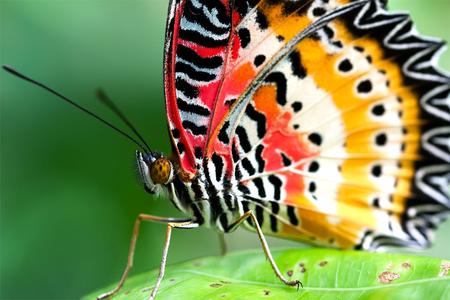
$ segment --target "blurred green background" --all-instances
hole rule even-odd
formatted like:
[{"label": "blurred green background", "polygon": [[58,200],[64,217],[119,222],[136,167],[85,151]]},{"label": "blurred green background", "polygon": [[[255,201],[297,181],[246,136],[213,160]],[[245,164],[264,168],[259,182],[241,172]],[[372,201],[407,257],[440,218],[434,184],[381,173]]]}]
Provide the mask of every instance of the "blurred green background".
[{"label": "blurred green background", "polygon": [[[138,214],[143,212],[160,215],[175,216],[179,215],[167,200],[149,197],[139,183],[134,166],[134,146],[102,125],[58,100],[49,94],[0,71],[1,111],[1,136],[0,299],[72,299],[118,280],[124,266],[133,222]],[[117,102],[136,124],[155,149],[169,151],[163,100],[162,61],[164,29],[168,0],[129,1],[107,0],[100,1],[0,0],[0,63],[13,65],[27,74],[46,83],[109,119],[115,118],[97,102],[93,96],[95,88],[102,87]],[[391,0],[390,8],[409,10],[422,33],[450,40],[450,0]],[[216,234],[205,229],[174,232],[168,263],[219,253]],[[137,248],[136,263],[133,272],[141,272],[159,265],[165,226],[145,223]],[[449,258],[450,226],[448,221],[437,234],[435,246],[422,254]],[[229,238],[232,250],[260,247],[256,236],[240,230]],[[271,246],[302,246],[296,243],[270,238]],[[447,50],[439,60],[444,69],[450,69],[450,54]]]}]

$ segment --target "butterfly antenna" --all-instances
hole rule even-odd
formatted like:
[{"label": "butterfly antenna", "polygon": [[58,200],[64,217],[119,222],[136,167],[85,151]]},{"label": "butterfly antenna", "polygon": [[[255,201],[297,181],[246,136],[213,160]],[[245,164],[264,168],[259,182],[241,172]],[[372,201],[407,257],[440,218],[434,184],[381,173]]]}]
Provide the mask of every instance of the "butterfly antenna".
[{"label": "butterfly antenna", "polygon": [[99,88],[99,89],[96,90],[96,95],[99,100],[105,105],[114,113],[115,113],[117,117],[121,119],[132,131],[147,148],[148,151],[151,152],[151,150],[149,146],[142,136],[138,131],[136,128],[129,120],[120,109],[106,94],[103,90]]},{"label": "butterfly antenna", "polygon": [[102,123],[128,139],[137,145],[145,152],[148,150],[142,144],[125,132],[104,119],[75,102],[49,87],[35,80],[30,78],[11,67],[7,65],[3,65],[2,68],[9,73],[46,90],[52,94],[58,97],[69,104],[96,119]]}]

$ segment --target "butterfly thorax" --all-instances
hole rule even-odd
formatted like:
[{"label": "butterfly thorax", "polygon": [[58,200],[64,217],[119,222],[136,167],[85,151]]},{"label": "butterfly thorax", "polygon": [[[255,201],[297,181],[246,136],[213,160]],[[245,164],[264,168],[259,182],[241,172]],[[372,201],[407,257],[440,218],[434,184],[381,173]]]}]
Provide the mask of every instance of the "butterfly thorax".
[{"label": "butterfly thorax", "polygon": [[229,225],[235,221],[243,212],[242,204],[240,203],[237,189],[236,180],[232,177],[219,182],[215,181],[215,174],[210,174],[215,172],[212,168],[208,168],[208,159],[204,159],[202,165],[199,165],[195,177],[190,180],[184,180],[183,174],[179,172],[175,175],[172,182],[165,187],[167,187],[168,197],[177,209],[191,216],[196,222],[207,227],[211,227],[221,231],[227,232]]}]

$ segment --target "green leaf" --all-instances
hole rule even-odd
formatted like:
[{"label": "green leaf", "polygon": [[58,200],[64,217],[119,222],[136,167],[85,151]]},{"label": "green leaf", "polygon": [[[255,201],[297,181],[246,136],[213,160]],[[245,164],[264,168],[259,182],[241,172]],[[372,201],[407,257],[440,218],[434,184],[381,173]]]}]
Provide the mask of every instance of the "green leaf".
[{"label": "green leaf", "polygon": [[[167,265],[166,275],[157,296],[157,300],[172,299],[294,299],[343,299],[347,300],[354,299],[450,299],[450,261],[433,258],[408,255],[372,253],[357,251],[344,251],[314,248],[310,249],[275,250],[273,255],[281,270],[290,279],[299,279],[304,287],[298,290],[294,287],[284,286],[275,276],[262,251],[238,252],[222,257],[209,257],[174,265]],[[120,292],[114,299],[147,299],[158,275],[158,269],[150,272],[129,278]],[[115,287],[111,286],[85,297],[84,299],[94,299],[98,295]]]}]

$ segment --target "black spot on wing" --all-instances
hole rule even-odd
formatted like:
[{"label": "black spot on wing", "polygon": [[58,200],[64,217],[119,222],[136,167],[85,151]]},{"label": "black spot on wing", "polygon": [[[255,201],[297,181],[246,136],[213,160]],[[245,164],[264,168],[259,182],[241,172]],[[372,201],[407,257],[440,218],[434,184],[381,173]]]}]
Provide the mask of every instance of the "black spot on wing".
[{"label": "black spot on wing", "polygon": [[180,132],[177,128],[173,128],[175,129],[172,129],[171,133],[172,131],[172,134],[173,138],[177,139],[180,138]]},{"label": "black spot on wing", "polygon": [[249,141],[246,130],[241,126],[237,126],[236,130],[236,134],[239,139],[240,146],[241,146],[244,151],[245,152],[249,152],[251,149],[250,141]]},{"label": "black spot on wing", "polygon": [[185,147],[183,143],[182,142],[178,142],[177,145],[178,152],[181,154],[183,154],[185,150]]},{"label": "black spot on wing", "polygon": [[349,59],[345,58],[338,64],[338,67],[339,71],[344,72],[348,72],[352,70],[353,66],[350,61]]},{"label": "black spot on wing", "polygon": [[316,133],[311,133],[308,137],[308,138],[310,141],[312,143],[318,146],[320,146],[322,143],[322,138],[320,134]]},{"label": "black spot on wing", "polygon": [[343,45],[341,41],[334,41],[330,43],[332,44],[332,45],[338,48],[343,48]]},{"label": "black spot on wing", "polygon": [[258,67],[263,64],[266,58],[265,55],[257,55],[254,59],[254,64],[257,68]]},{"label": "black spot on wing", "polygon": [[261,178],[257,177],[258,178],[253,179],[253,181],[258,191],[258,193],[259,197],[264,198],[266,197],[266,194],[263,182]]},{"label": "black spot on wing", "polygon": [[234,142],[231,148],[232,154],[232,155],[233,162],[235,162],[239,160],[239,156],[237,151],[235,143]]},{"label": "black spot on wing", "polygon": [[256,171],[255,169],[248,158],[243,158],[241,162],[243,167],[251,177],[253,175],[257,172]]},{"label": "black spot on wing", "polygon": [[372,206],[376,208],[380,208],[380,199],[377,197],[375,197],[372,201]]},{"label": "black spot on wing", "polygon": [[287,206],[287,213],[290,223],[295,226],[299,225],[299,221],[296,215],[295,208],[296,207],[291,206]]},{"label": "black spot on wing", "polygon": [[376,134],[375,141],[378,146],[382,146],[386,145],[387,141],[387,137],[386,133],[381,133],[377,135]]},{"label": "black spot on wing", "polygon": [[262,156],[262,153],[264,149],[264,146],[260,144],[256,147],[255,156],[256,160],[258,164],[258,172],[261,173],[264,171],[265,163],[265,161]]},{"label": "black spot on wing", "polygon": [[266,117],[261,113],[255,110],[255,109],[251,104],[247,105],[246,110],[245,112],[247,116],[257,123],[257,130],[258,138],[261,139],[263,138],[266,132]]},{"label": "black spot on wing", "polygon": [[328,39],[332,39],[334,37],[334,33],[333,29],[329,26],[325,26],[324,25],[323,30],[326,35]]},{"label": "black spot on wing", "polygon": [[215,171],[216,179],[219,183],[220,182],[222,178],[222,173],[224,168],[224,164],[222,158],[218,155],[215,153],[214,153],[211,158],[213,163],[215,167]]},{"label": "black spot on wing", "polygon": [[226,132],[229,126],[229,121],[226,121],[223,125],[219,132],[218,137],[219,141],[225,144],[229,144],[230,140],[229,139],[227,132]]},{"label": "black spot on wing", "polygon": [[367,93],[371,92],[372,88],[372,84],[370,80],[366,79],[368,80],[364,80],[359,83],[358,83],[357,87],[357,91],[360,93]]},{"label": "black spot on wing", "polygon": [[385,112],[386,110],[383,104],[378,104],[374,106],[371,111],[373,115],[378,116],[382,116]]},{"label": "black spot on wing", "polygon": [[238,31],[238,35],[241,43],[241,47],[244,48],[246,48],[250,42],[251,40],[250,33],[248,29],[246,28],[240,28]]},{"label": "black spot on wing", "polygon": [[353,48],[357,51],[361,53],[365,52],[364,51],[364,48],[360,46],[354,46]]},{"label": "black spot on wing", "polygon": [[292,103],[291,106],[295,113],[296,112],[302,111],[300,110],[304,107],[303,106],[302,102],[296,101]]},{"label": "black spot on wing", "polygon": [[287,86],[286,79],[283,73],[279,72],[272,72],[266,77],[264,81],[268,83],[275,83],[276,85],[276,99],[279,104],[283,106],[287,103],[286,98]]},{"label": "black spot on wing", "polygon": [[290,54],[289,55],[289,59],[291,63],[291,66],[293,74],[301,79],[305,78],[307,73],[306,70],[302,64],[301,61],[300,53],[298,51],[294,51]]},{"label": "black spot on wing", "polygon": [[200,125],[202,126],[198,126],[194,123],[190,121],[186,120],[185,119],[182,123],[183,128],[192,132],[192,134],[197,135],[206,135],[207,131],[207,130],[206,126]]},{"label": "black spot on wing", "polygon": [[309,188],[308,189],[310,193],[314,193],[316,191],[317,187],[315,182],[313,181],[312,180],[309,184]]},{"label": "black spot on wing", "polygon": [[263,12],[262,12],[259,10],[257,10],[256,21],[258,24],[260,28],[260,29],[264,30],[268,28],[269,24],[267,19]]},{"label": "black spot on wing", "polygon": [[382,169],[381,165],[377,164],[372,167],[371,172],[374,177],[380,177],[382,174]]},{"label": "black spot on wing", "polygon": [[316,161],[312,161],[309,166],[308,169],[309,172],[313,173],[318,171],[320,166],[319,167],[319,163]]},{"label": "black spot on wing", "polygon": [[312,14],[316,17],[319,17],[325,14],[326,12],[326,10],[322,7],[316,7],[312,10]]},{"label": "black spot on wing", "polygon": [[285,153],[281,152],[280,154],[282,158],[282,161],[284,166],[288,166],[292,164],[292,161],[291,160]]},{"label": "black spot on wing", "polygon": [[282,182],[278,177],[274,175],[270,175],[268,178],[269,182],[273,185],[274,189],[274,199],[276,200],[280,200],[281,198],[281,192]]}]

